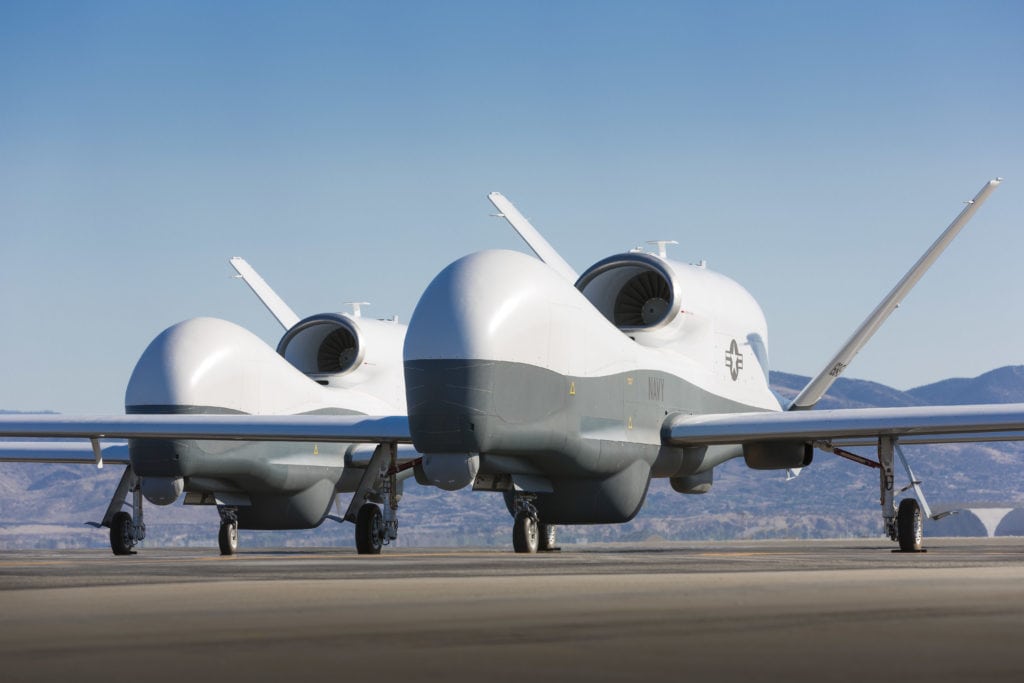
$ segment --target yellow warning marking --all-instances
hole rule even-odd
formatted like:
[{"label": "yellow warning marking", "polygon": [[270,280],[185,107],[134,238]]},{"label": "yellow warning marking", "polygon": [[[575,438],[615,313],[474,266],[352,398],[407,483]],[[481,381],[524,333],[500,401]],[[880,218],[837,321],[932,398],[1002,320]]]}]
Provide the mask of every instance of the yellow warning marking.
[{"label": "yellow warning marking", "polygon": [[315,444],[314,445],[313,455],[318,455],[318,446],[319,445]]},{"label": "yellow warning marking", "polygon": [[633,429],[633,425],[632,418],[630,415],[628,418],[627,429]]},{"label": "yellow warning marking", "polygon": [[575,387],[575,383],[571,382],[570,384],[569,395],[575,395],[576,393]]},{"label": "yellow warning marking", "polygon": [[632,385],[634,380],[633,381],[633,377],[629,376],[627,378],[627,383],[628,385]]}]

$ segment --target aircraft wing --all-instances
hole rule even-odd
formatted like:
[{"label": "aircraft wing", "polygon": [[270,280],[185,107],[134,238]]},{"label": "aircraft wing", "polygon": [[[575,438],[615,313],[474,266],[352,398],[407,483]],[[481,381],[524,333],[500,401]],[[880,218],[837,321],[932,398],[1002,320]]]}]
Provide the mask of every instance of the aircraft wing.
[{"label": "aircraft wing", "polygon": [[[0,442],[0,462],[31,462],[44,463],[97,464],[95,452],[89,442],[13,442]],[[126,444],[115,444],[101,447],[101,461],[110,464],[129,464],[128,448]]]},{"label": "aircraft wing", "polygon": [[825,442],[850,445],[873,443],[881,436],[895,437],[902,443],[938,443],[964,441],[1024,440],[1024,404],[1011,404],[852,409],[695,415],[676,414],[667,418],[662,428],[662,440],[668,446],[693,446],[766,442]]},{"label": "aircraft wing", "polygon": [[174,439],[310,442],[378,443],[383,442],[411,443],[407,416],[322,415],[268,416],[240,415],[122,415],[114,416],[10,415],[0,417],[0,437],[68,438],[107,439],[155,438]]}]

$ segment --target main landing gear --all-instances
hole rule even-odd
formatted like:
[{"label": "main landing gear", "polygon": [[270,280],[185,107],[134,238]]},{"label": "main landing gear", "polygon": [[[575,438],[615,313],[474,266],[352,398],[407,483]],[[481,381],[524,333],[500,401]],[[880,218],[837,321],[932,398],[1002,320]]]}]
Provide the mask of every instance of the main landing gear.
[{"label": "main landing gear", "polygon": [[924,552],[922,547],[923,533],[923,523],[921,510],[917,500],[912,498],[904,498],[899,504],[896,515],[896,539],[902,552]]},{"label": "main landing gear", "polygon": [[[135,554],[134,547],[145,538],[146,529],[143,519],[143,497],[141,492],[140,481],[129,464],[125,469],[101,523],[90,523],[94,526],[109,528],[110,547],[114,555],[128,555]],[[135,517],[121,509],[127,504],[135,511]],[[132,503],[126,502],[129,492],[132,496]]]},{"label": "main landing gear", "polygon": [[[878,443],[878,458],[877,462],[826,443],[818,443],[816,446],[840,456],[879,470],[880,480],[880,499],[885,533],[893,541],[899,544],[899,552],[927,552],[923,547],[923,518],[939,519],[952,513],[946,512],[933,516],[927,504],[922,490],[894,436],[880,436]],[[894,482],[895,458],[897,454],[910,480],[908,485],[897,491]],[[915,497],[902,499],[897,507],[895,500],[896,496],[913,488]]]},{"label": "main landing gear", "polygon": [[356,523],[355,542],[358,554],[379,554],[384,544],[385,538],[385,528],[380,507],[372,503],[365,503],[358,510]]},{"label": "main landing gear", "polygon": [[397,539],[398,527],[397,512],[401,494],[398,478],[397,447],[396,443],[381,443],[376,448],[343,519],[355,523],[355,541],[357,554],[379,555],[384,546]]},{"label": "main landing gear", "polygon": [[222,556],[231,556],[236,554],[238,549],[238,531],[237,508],[232,506],[218,506],[221,522],[218,538],[219,549]]},{"label": "main landing gear", "polygon": [[536,508],[533,504],[535,497],[529,494],[517,493],[514,498],[513,548],[516,553],[527,553],[548,552],[558,550],[556,546],[556,525],[541,523]]},{"label": "main landing gear", "polygon": [[[908,498],[902,500],[897,508],[895,503],[894,476],[894,456],[898,447],[895,438],[886,436],[879,437],[878,448],[882,513],[886,532],[890,539],[898,543],[900,552],[924,552],[922,547],[923,533],[923,524],[920,505],[916,499]],[[900,457],[911,478],[911,484],[898,493],[901,493],[912,487],[919,491],[918,486],[919,482],[915,481],[901,452]]]}]

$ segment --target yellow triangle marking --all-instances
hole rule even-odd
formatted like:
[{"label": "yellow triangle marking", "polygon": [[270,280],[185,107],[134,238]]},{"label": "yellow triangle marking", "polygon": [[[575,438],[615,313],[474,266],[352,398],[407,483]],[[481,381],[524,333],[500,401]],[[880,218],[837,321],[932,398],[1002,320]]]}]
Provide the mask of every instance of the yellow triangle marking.
[{"label": "yellow triangle marking", "polygon": [[314,444],[314,448],[313,453],[314,455],[318,455],[318,445],[316,444]]},{"label": "yellow triangle marking", "polygon": [[630,417],[629,415],[628,420],[627,429],[633,429],[633,424],[631,415]]},{"label": "yellow triangle marking", "polygon": [[575,387],[575,383],[571,382],[570,384],[569,395],[575,395],[576,393]]}]

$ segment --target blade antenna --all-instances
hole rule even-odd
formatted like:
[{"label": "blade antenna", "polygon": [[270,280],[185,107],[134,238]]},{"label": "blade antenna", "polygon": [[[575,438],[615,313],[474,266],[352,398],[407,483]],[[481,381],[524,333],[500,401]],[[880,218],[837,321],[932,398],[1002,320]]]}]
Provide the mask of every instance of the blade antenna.
[{"label": "blade antenna", "polygon": [[276,293],[247,261],[240,257],[232,257],[229,262],[243,280],[282,326],[286,330],[290,329],[299,321],[299,317]]},{"label": "blade antenna", "polygon": [[497,192],[492,192],[487,197],[499,212],[498,216],[506,219],[513,228],[541,261],[547,264],[571,283],[575,283],[579,276],[569,263],[564,260],[550,244],[515,207],[505,196]]}]

